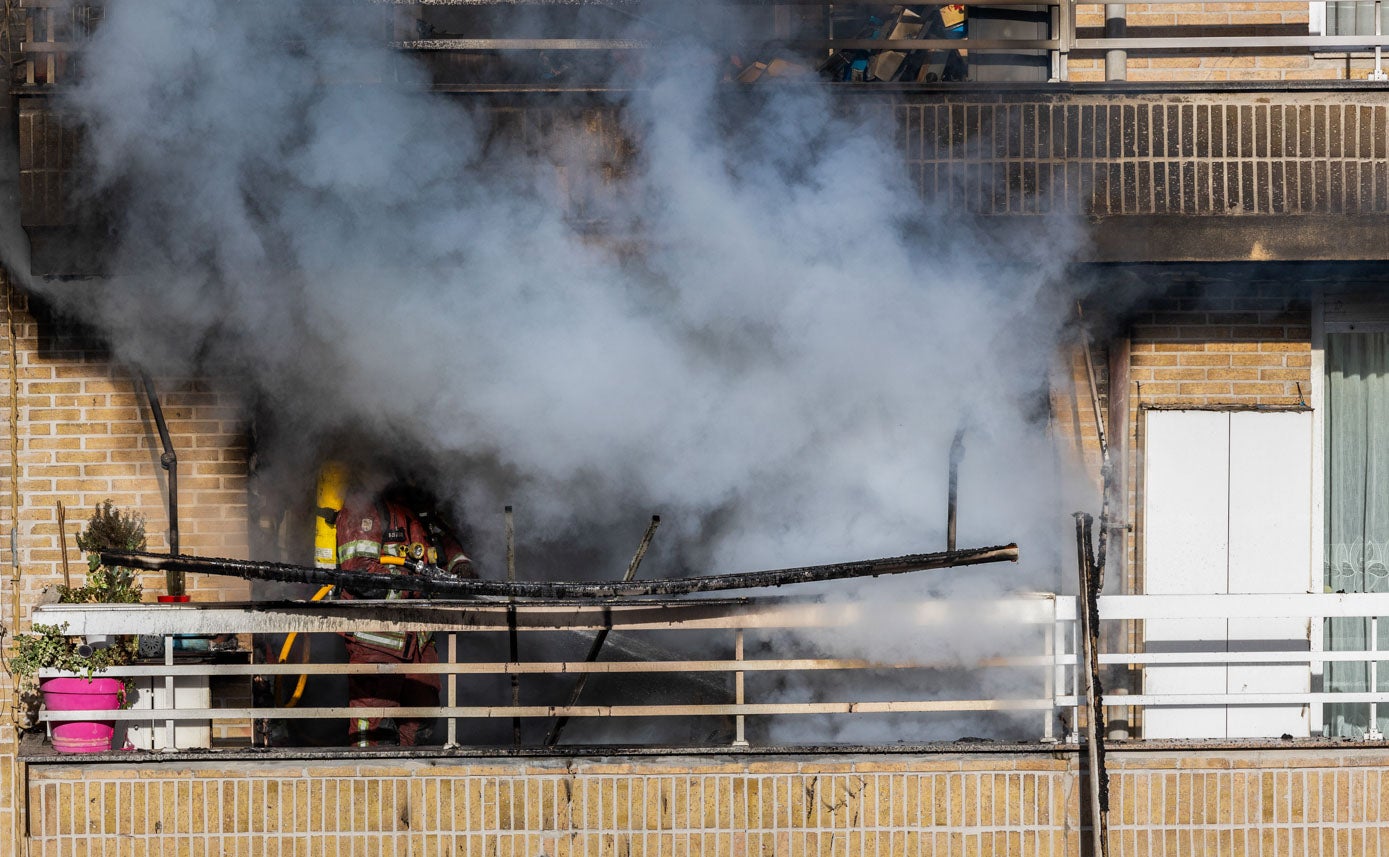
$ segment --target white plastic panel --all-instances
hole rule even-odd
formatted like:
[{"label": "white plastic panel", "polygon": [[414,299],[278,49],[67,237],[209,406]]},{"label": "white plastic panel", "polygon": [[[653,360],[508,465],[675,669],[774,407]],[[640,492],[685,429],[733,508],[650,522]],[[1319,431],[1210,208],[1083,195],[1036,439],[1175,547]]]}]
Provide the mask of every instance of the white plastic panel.
[{"label": "white plastic panel", "polygon": [[[1149,411],[1146,417],[1144,504],[1144,591],[1151,594],[1212,594],[1228,591],[1230,413],[1197,411]],[[1145,644],[1148,651],[1224,651],[1228,623],[1223,619],[1156,619],[1145,622]],[[1226,713],[1223,706],[1151,708],[1145,710],[1144,737],[1153,738],[1225,737]],[[1151,667],[1145,671],[1145,693],[1225,693],[1227,686],[1227,668],[1222,666]]]},{"label": "white plastic panel", "polygon": [[[164,678],[142,677],[134,679],[133,697],[130,701],[130,708],[136,710],[172,707],[178,709],[206,709],[211,707],[209,678],[205,676],[184,676],[175,679],[173,706],[170,706]],[[127,731],[126,739],[134,750],[168,750],[166,721],[151,719],[118,724],[117,734],[123,725]],[[207,720],[175,720],[175,748],[180,750],[191,749],[205,749],[211,747],[211,722]],[[122,747],[125,742],[117,742],[116,747]]]},{"label": "white plastic panel", "polygon": [[[1234,593],[1307,593],[1312,550],[1312,416],[1311,412],[1231,413],[1229,532],[1229,592]],[[1294,619],[1230,619],[1228,651],[1304,651],[1309,648],[1308,622]],[[1227,719],[1227,737],[1309,736],[1310,728],[1306,706],[1230,707]],[[1229,667],[1227,690],[1231,693],[1281,693],[1309,691],[1309,672],[1305,665],[1237,665]]]}]

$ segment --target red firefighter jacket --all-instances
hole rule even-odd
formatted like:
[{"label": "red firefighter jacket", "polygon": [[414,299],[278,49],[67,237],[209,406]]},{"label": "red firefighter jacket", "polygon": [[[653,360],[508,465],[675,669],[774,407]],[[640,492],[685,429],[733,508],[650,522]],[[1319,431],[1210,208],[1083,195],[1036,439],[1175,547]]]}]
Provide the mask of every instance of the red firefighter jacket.
[{"label": "red firefighter jacket", "polygon": [[[476,576],[457,539],[441,524],[393,498],[374,498],[369,495],[350,495],[336,517],[337,556],[339,568],[400,578],[396,581],[384,581],[380,590],[343,589],[343,598],[416,598],[419,593],[408,589],[410,572],[405,566],[381,563],[382,556],[396,557],[437,566],[452,574],[470,578]],[[417,641],[415,635],[396,632],[356,632],[347,636],[355,642],[408,658],[418,644],[427,643],[427,637]]]}]

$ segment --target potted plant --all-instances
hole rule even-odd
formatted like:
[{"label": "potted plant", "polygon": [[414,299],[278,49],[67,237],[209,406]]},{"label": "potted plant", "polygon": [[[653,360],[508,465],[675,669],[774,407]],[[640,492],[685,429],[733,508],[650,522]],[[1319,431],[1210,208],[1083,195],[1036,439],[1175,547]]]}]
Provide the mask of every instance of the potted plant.
[{"label": "potted plant", "polygon": [[[73,675],[46,679],[36,683],[44,706],[50,710],[86,710],[117,709],[124,703],[126,684],[122,679],[93,677],[109,667],[131,663],[136,653],[136,638],[78,638],[66,634],[66,627],[36,624],[29,633],[16,637],[16,654],[11,666],[18,675],[28,677],[29,698],[40,669],[58,669]],[[59,603],[139,603],[142,591],[131,569],[102,565],[98,552],[105,549],[140,550],[145,547],[145,522],[142,516],[122,514],[109,500],[97,506],[85,529],[76,537],[79,548],[88,552],[89,573],[83,586],[57,586]],[[85,722],[68,721],[53,727],[54,748],[62,752],[100,752],[110,749],[114,732],[113,721]]]}]

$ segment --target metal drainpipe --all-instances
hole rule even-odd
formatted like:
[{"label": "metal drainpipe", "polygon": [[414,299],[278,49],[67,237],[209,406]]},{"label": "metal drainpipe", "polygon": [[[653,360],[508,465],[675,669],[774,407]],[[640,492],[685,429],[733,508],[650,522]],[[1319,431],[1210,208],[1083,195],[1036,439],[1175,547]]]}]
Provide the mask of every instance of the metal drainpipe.
[{"label": "metal drainpipe", "polygon": [[[1105,8],[1105,39],[1123,38],[1126,34],[1126,5],[1122,3],[1106,3]],[[1127,51],[1122,49],[1111,49],[1106,52],[1105,61],[1105,80],[1110,81],[1127,81]]]},{"label": "metal drainpipe", "polygon": [[[167,424],[153,383],[147,372],[141,371],[141,378],[159,434],[163,451],[160,458],[160,464],[168,473],[168,539],[170,554],[179,555],[177,455],[174,450]],[[184,595],[184,572],[166,572],[166,584],[169,595]]]}]

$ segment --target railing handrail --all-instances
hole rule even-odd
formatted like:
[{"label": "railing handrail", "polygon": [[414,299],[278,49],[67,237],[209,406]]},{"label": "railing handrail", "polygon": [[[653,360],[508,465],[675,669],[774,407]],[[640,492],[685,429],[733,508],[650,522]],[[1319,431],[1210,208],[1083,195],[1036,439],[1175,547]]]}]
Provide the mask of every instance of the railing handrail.
[{"label": "railing handrail", "polygon": [[[759,716],[1009,711],[1042,711],[1049,739],[1053,711],[1080,707],[1076,636],[1077,597],[1035,592],[1003,598],[962,601],[927,600],[898,609],[898,615],[924,626],[950,627],[965,616],[1028,624],[1045,631],[1042,653],[969,659],[926,654],[907,660],[823,657],[744,657],[740,646],[731,657],[583,662],[566,660],[458,661],[455,653],[438,664],[193,664],[172,662],[174,635],[224,633],[335,633],[354,630],[441,630],[452,654],[461,634],[505,632],[508,605],[503,602],[358,601],[336,602],[252,602],[229,604],[41,605],[34,610],[35,622],[70,625],[69,633],[153,634],[165,637],[166,663],[112,667],[102,676],[163,680],[171,701],[176,680],[198,677],[272,676],[425,673],[440,675],[448,686],[462,676],[551,675],[726,674],[1004,667],[1041,670],[1045,692],[1023,697],[784,701],[720,700],[675,704],[459,705],[386,711],[394,715],[448,718],[454,735],[458,718],[652,717]],[[522,630],[534,632],[590,631],[611,627],[627,632],[684,630],[710,632],[841,628],[880,619],[874,602],[828,602],[813,598],[775,596],[731,599],[642,599],[588,603],[518,602],[514,608]],[[1099,598],[1100,619],[1109,623],[1139,620],[1306,619],[1311,630],[1327,619],[1389,616],[1389,593],[1109,595]],[[1283,664],[1305,677],[1325,663],[1372,663],[1382,655],[1372,634],[1365,649],[1323,651],[1317,629],[1305,640],[1250,642],[1281,647],[1277,650],[1226,651],[1226,640],[1190,641],[1193,652],[1104,652],[1100,663],[1134,666]],[[1363,703],[1373,707],[1389,704],[1389,691],[1333,692],[1294,684],[1294,690],[1264,687],[1257,692],[1106,694],[1103,705],[1148,709],[1232,706],[1276,707]],[[305,705],[291,709],[256,707],[162,707],[120,712],[43,711],[43,722],[96,719],[174,724],[212,720],[333,718],[347,716],[348,708]],[[42,678],[71,674],[43,669]]]},{"label": "railing handrail", "polygon": [[[160,604],[53,604],[36,606],[32,621],[49,625],[65,625],[71,635],[143,633],[149,635],[186,634],[384,631],[400,630],[482,632],[509,628],[509,605],[503,601],[401,600],[384,601],[352,600],[310,602],[299,601]],[[517,601],[513,604],[518,632],[589,631],[604,628],[636,630],[667,629],[679,624],[682,629],[840,627],[868,621],[883,606],[870,600],[834,602],[803,598],[761,597],[737,599],[643,599],[579,602]],[[1002,620],[1040,624],[1055,621],[1054,595],[1036,594],[1002,598],[945,602],[931,599],[912,606],[910,617],[921,624],[958,620],[961,608],[983,612]]]}]

